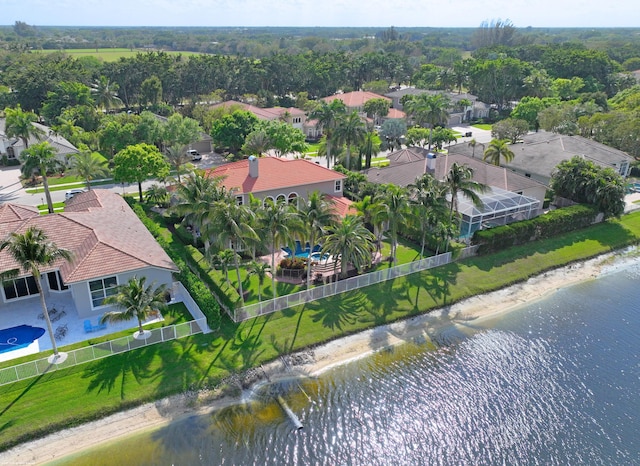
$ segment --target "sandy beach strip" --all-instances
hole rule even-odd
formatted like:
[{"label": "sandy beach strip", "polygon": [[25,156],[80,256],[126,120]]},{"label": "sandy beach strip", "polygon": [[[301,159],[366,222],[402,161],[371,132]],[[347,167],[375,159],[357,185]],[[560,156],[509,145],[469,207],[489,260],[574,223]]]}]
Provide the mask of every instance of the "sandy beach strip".
[{"label": "sandy beach strip", "polygon": [[[338,365],[366,356],[383,349],[421,338],[429,339],[449,326],[472,325],[477,329],[490,328],[494,319],[521,306],[543,298],[558,290],[626,267],[638,261],[635,247],[625,251],[608,254],[541,274],[526,281],[497,291],[473,297],[447,307],[401,321],[365,331],[329,342],[304,353],[304,364],[298,367],[307,374],[317,375]],[[155,429],[187,416],[205,414],[238,401],[229,397],[213,399],[210,394],[195,395],[191,394],[170,397],[69,429],[20,445],[0,454],[0,464],[42,464],[143,431]],[[277,361],[265,366],[264,371],[282,371],[282,361]]]}]

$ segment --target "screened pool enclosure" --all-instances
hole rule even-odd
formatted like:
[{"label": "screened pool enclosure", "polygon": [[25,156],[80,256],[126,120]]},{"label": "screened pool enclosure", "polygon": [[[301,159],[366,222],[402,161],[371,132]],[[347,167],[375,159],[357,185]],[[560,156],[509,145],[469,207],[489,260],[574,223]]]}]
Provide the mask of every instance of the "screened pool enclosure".
[{"label": "screened pool enclosure", "polygon": [[495,187],[490,187],[486,193],[478,194],[482,202],[482,207],[475,206],[472,201],[461,194],[458,194],[458,209],[461,216],[460,237],[464,239],[469,239],[475,231],[533,218],[540,214],[541,202],[537,199],[519,194]]}]

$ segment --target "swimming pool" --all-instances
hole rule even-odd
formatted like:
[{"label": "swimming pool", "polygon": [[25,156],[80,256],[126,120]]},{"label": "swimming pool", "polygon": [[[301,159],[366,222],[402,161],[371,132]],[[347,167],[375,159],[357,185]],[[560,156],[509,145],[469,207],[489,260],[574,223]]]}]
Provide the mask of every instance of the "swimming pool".
[{"label": "swimming pool", "polygon": [[29,326],[31,325],[22,325],[1,330],[0,331],[0,353],[7,352],[26,347],[42,336],[45,332],[44,328]]}]

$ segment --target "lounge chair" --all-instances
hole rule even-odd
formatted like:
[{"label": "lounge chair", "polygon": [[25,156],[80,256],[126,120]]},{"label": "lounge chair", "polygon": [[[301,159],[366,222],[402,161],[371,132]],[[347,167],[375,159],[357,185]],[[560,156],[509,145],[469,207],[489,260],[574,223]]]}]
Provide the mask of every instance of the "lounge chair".
[{"label": "lounge chair", "polygon": [[305,252],[302,248],[301,243],[299,240],[296,240],[295,243],[296,246],[295,251],[295,255],[297,256],[301,255]]},{"label": "lounge chair", "polygon": [[308,242],[306,242],[305,247],[305,252],[307,252],[309,254],[311,251],[310,243]]},{"label": "lounge chair", "polygon": [[89,319],[85,319],[87,320],[84,320],[84,329],[86,333],[90,333],[93,332],[93,328],[91,323]]},{"label": "lounge chair", "polygon": [[284,247],[280,249],[284,252],[284,256],[286,257],[290,257],[293,256],[293,251],[288,247]]},{"label": "lounge chair", "polygon": [[311,252],[312,253],[320,252],[322,248],[321,245],[317,244],[316,244],[313,248]]}]

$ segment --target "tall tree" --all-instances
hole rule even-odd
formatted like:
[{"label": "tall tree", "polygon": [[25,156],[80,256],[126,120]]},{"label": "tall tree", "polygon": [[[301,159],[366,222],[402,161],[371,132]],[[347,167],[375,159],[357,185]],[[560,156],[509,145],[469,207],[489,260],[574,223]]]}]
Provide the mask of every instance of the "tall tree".
[{"label": "tall tree", "polygon": [[181,177],[182,167],[188,163],[191,159],[190,155],[186,152],[186,147],[181,145],[175,145],[165,148],[165,155],[168,162],[175,168],[178,178],[178,183],[181,184]]},{"label": "tall tree", "polygon": [[[458,195],[460,194],[469,199],[477,206],[482,206],[482,201],[478,194],[488,191],[488,186],[473,180],[473,169],[466,165],[454,162],[451,166],[445,178],[444,183],[446,192],[450,197],[449,220],[449,224],[453,223],[454,212],[458,214]],[[449,242],[447,239],[446,249],[448,249]]]},{"label": "tall tree", "polygon": [[414,96],[407,101],[404,107],[414,121],[421,126],[429,125],[430,131],[428,150],[431,150],[434,127],[438,125],[444,126],[447,121],[451,104],[450,100],[445,94],[433,94],[425,93]]},{"label": "tall tree", "polygon": [[113,108],[117,107],[123,104],[122,100],[117,95],[119,87],[117,83],[112,83],[106,76],[100,76],[97,82],[92,85],[92,92],[95,104],[99,109],[103,109],[107,114]]},{"label": "tall tree", "polygon": [[373,128],[369,126],[364,136],[364,140],[360,146],[359,151],[360,155],[359,160],[358,169],[362,169],[362,155],[365,159],[364,164],[364,168],[367,169],[371,167],[371,161],[373,157],[377,155],[380,151],[381,141],[379,136],[377,132]]},{"label": "tall tree", "polygon": [[138,184],[139,198],[140,202],[143,202],[142,182],[152,177],[157,178],[163,178],[167,176],[170,170],[169,165],[156,147],[148,144],[136,144],[125,148],[116,154],[113,160],[114,164],[114,177],[117,182],[135,182]]},{"label": "tall tree", "polygon": [[414,183],[409,185],[410,199],[412,218],[417,231],[421,232],[421,257],[424,257],[425,246],[428,233],[432,230],[435,231],[439,222],[442,222],[444,217],[448,214],[448,210],[446,206],[446,198],[444,194],[445,189],[442,183],[437,180],[430,174],[425,174],[415,179]]},{"label": "tall tree", "polygon": [[15,137],[21,139],[25,148],[29,147],[28,142],[29,138],[34,137],[39,138],[44,135],[43,131],[32,124],[37,121],[37,116],[35,113],[28,111],[23,111],[19,104],[16,108],[5,108],[5,133],[7,137]]},{"label": "tall tree", "polygon": [[40,228],[30,227],[23,233],[12,232],[8,238],[0,242],[0,251],[6,249],[17,264],[18,268],[5,272],[1,278],[4,280],[17,277],[21,271],[30,273],[34,278],[37,288],[43,313],[51,341],[54,354],[52,362],[59,362],[61,356],[57,347],[51,322],[41,284],[41,268],[51,266],[60,259],[67,261],[71,260],[71,253],[67,250],[59,247],[48,239],[47,235]]},{"label": "tall tree", "polygon": [[321,100],[315,109],[310,113],[308,118],[311,120],[317,120],[317,126],[322,127],[322,132],[326,138],[326,147],[327,167],[329,169],[332,155],[331,151],[334,140],[334,133],[337,122],[340,116],[346,113],[346,107],[343,101],[339,99],[335,99],[330,103]]},{"label": "tall tree", "polygon": [[91,181],[97,177],[107,177],[109,172],[107,161],[99,154],[87,150],[74,155],[71,161],[71,168],[70,173],[75,176],[82,178],[86,182],[87,189],[91,190]]},{"label": "tall tree", "polygon": [[335,129],[335,137],[338,142],[346,146],[346,151],[345,168],[351,170],[351,150],[352,146],[359,146],[365,141],[366,127],[356,110],[351,113],[340,118]]},{"label": "tall tree", "polygon": [[22,151],[20,158],[23,163],[21,170],[23,176],[30,177],[39,172],[42,179],[44,191],[49,213],[54,213],[48,181],[48,173],[56,170],[60,167],[60,163],[56,157],[57,149],[45,141],[34,145],[29,148]]},{"label": "tall tree", "polygon": [[117,310],[109,311],[104,313],[100,320],[101,323],[110,322],[119,322],[126,321],[136,318],[138,323],[138,337],[145,338],[146,334],[142,326],[142,322],[152,315],[159,311],[166,309],[166,297],[167,289],[166,285],[162,284],[156,287],[154,282],[146,286],[146,276],[130,278],[127,283],[116,288],[116,294],[108,297],[104,300],[104,304],[115,305]]},{"label": "tall tree", "polygon": [[[262,301],[261,293],[267,273],[272,270],[270,266],[266,263],[258,260],[254,260],[249,263],[248,268],[248,275],[255,275],[258,279],[258,300]],[[271,285],[276,285],[273,281]]]},{"label": "tall tree", "polygon": [[486,150],[484,151],[483,160],[488,161],[493,165],[500,166],[500,160],[503,159],[507,163],[511,162],[514,158],[514,154],[511,150],[508,145],[509,141],[505,139],[493,139],[489,144]]},{"label": "tall tree", "polygon": [[260,225],[260,229],[266,232],[269,237],[269,245],[271,249],[271,264],[272,278],[273,298],[277,298],[277,288],[275,282],[275,255],[277,250],[284,245],[291,243],[296,233],[301,233],[301,224],[297,213],[293,207],[284,200],[274,201],[269,197],[258,211],[258,218]]},{"label": "tall tree", "polygon": [[[206,216],[205,223],[211,227],[206,230],[212,235],[211,239],[215,241],[222,249],[230,248],[240,250],[250,242],[255,241],[259,239],[253,227],[255,218],[255,214],[245,205],[238,205],[231,196],[228,196],[221,200],[214,202],[208,215]],[[240,266],[237,254],[234,259],[238,283],[238,291],[242,302],[244,302],[243,284],[240,273]]]},{"label": "tall tree", "polygon": [[372,254],[375,248],[374,243],[375,237],[365,226],[361,217],[348,215],[339,222],[327,228],[327,233],[323,240],[322,252],[331,254],[336,258],[340,257],[341,269],[340,274],[342,278],[346,278],[349,264],[353,265],[358,271],[372,264]]},{"label": "tall tree", "polygon": [[[328,201],[326,196],[317,191],[308,194],[308,197],[299,208],[298,213],[301,221],[304,225],[304,229],[311,247],[314,247],[319,237],[324,234],[326,228],[336,221],[333,204]],[[307,289],[310,289],[311,277],[310,263],[307,270]]]},{"label": "tall tree", "polygon": [[391,244],[391,260],[394,264],[397,260],[397,255],[398,233],[400,227],[408,221],[409,209],[409,199],[406,189],[402,187],[390,184],[385,187],[385,191],[382,195],[382,202],[385,208],[384,213],[384,218],[387,224],[387,231]]}]

